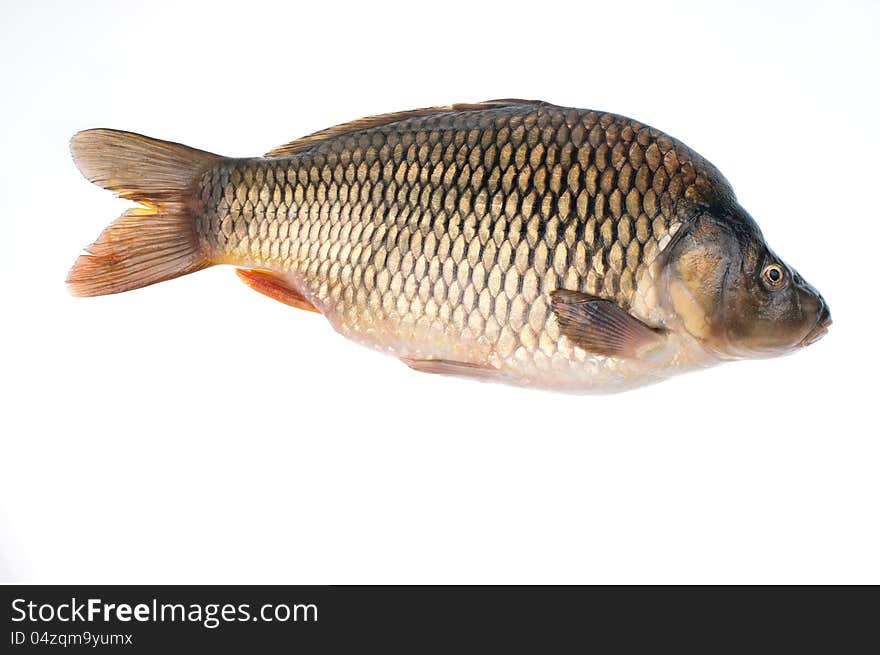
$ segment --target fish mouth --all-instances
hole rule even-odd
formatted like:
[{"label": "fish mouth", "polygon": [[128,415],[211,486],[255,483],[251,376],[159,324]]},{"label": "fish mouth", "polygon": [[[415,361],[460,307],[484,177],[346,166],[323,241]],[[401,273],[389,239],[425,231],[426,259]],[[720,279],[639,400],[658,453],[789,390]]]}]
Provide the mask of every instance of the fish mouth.
[{"label": "fish mouth", "polygon": [[821,339],[828,331],[833,322],[830,316],[824,316],[816,325],[803,339],[799,344],[802,348],[810,345]]}]

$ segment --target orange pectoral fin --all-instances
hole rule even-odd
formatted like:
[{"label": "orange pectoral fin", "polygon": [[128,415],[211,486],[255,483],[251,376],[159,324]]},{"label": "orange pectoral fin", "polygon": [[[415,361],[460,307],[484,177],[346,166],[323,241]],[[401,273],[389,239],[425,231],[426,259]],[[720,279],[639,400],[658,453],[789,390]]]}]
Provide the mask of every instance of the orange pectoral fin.
[{"label": "orange pectoral fin", "polygon": [[269,271],[253,269],[236,269],[236,273],[244,283],[254,290],[287,305],[301,309],[318,313],[320,313],[283,274],[276,273]]},{"label": "orange pectoral fin", "polygon": [[624,358],[637,358],[663,342],[664,329],[650,327],[621,308],[612,301],[576,291],[557,289],[551,293],[551,307],[557,318],[561,333],[567,337],[577,346],[589,352],[604,356]]}]

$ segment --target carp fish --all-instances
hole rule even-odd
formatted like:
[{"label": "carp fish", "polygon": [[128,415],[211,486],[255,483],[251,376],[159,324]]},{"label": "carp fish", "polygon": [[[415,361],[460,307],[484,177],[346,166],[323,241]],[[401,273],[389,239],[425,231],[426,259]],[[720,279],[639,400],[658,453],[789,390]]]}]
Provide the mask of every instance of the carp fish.
[{"label": "carp fish", "polygon": [[825,335],[832,318],[823,297],[768,247],[757,224],[739,204],[729,183],[714,166],[677,140],[638,121],[610,113],[561,107],[538,101],[498,100],[390,113],[332,127],[271,150],[264,157],[230,158],[128,132],[97,128],[75,134],[70,145],[75,162],[87,179],[139,204],[111,224],[76,262],[67,281],[73,295],[92,296],[131,290],[221,264],[237,266],[239,277],[254,290],[294,307],[320,313],[344,336],[395,356],[415,370],[574,392],[616,392],[729,360],[787,355]]}]

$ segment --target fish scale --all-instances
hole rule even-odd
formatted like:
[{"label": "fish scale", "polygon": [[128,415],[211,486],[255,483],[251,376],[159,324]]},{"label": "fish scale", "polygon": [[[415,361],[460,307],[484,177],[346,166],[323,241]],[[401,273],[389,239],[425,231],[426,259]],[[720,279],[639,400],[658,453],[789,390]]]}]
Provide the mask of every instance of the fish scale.
[{"label": "fish scale", "polygon": [[292,273],[306,296],[347,336],[398,355],[483,362],[509,372],[522,383],[539,382],[549,371],[568,371],[576,384],[603,371],[618,372],[628,363],[587,354],[562,337],[547,298],[554,289],[575,290],[609,299],[642,320],[663,324],[665,317],[655,301],[653,264],[685,218],[682,201],[727,184],[714,168],[679,142],[636,121],[607,113],[519,103],[505,106],[442,111],[328,137],[291,156],[220,161],[201,176],[202,217],[196,225],[200,239],[226,263]]}]

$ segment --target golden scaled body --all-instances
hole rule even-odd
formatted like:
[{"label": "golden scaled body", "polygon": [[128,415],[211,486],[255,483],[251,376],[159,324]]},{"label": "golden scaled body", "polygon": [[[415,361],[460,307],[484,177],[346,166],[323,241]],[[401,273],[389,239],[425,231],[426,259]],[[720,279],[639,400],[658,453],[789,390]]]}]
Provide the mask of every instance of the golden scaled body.
[{"label": "golden scaled body", "polygon": [[[273,150],[264,158],[228,159],[196,151],[172,198],[185,194],[191,254],[181,265],[182,273],[219,262],[262,271],[244,274],[251,286],[294,305],[318,310],[341,334],[401,358],[416,369],[576,391],[621,390],[719,360],[700,343],[699,322],[685,300],[670,298],[664,252],[700,207],[735,202],[729,185],[714,167],[676,140],[629,118],[593,111],[563,108],[538,102],[512,100],[420,110],[365,119],[313,135]],[[90,179],[137,200],[145,199],[122,174],[80,163]],[[580,298],[605,300],[611,312],[597,324],[604,332],[578,329]],[[98,260],[85,258],[88,272],[70,277],[74,290],[88,296]],[[146,281],[95,291],[103,294],[173,277],[164,273]],[[98,146],[84,140],[79,155],[78,162],[97,156]],[[608,333],[613,322],[620,321],[622,336]],[[101,255],[102,235],[91,254]]]},{"label": "golden scaled body", "polygon": [[698,176],[717,177],[700,158],[662,133],[618,116],[538,104],[515,104],[434,112],[317,140],[291,155],[282,150],[278,158],[231,160],[215,166],[202,178],[200,198],[205,209],[198,233],[228,263],[290,273],[304,294],[343,334],[406,358],[460,361],[496,369],[511,380],[553,386],[588,386],[611,382],[622,366],[578,349],[562,336],[550,309],[550,292],[561,287],[611,299],[641,319],[655,324],[665,318],[656,300],[654,262],[684,219],[675,212],[676,200],[699,189]]}]

